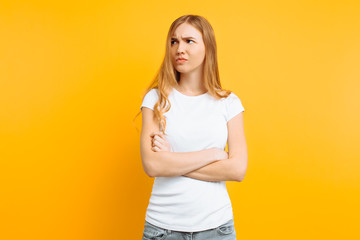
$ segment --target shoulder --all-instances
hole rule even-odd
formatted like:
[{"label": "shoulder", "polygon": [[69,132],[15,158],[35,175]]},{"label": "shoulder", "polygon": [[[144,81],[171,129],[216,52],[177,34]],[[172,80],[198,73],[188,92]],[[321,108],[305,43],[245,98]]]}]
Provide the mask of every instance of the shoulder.
[{"label": "shoulder", "polygon": [[229,98],[232,93],[232,91],[228,90],[215,90],[216,92],[216,96],[217,94],[216,98],[215,96],[213,97],[222,102],[226,102],[228,98]]},{"label": "shoulder", "polygon": [[157,88],[153,88],[149,90],[146,95],[148,95],[157,96],[158,94],[158,89]]},{"label": "shoulder", "polygon": [[232,92],[231,92],[225,101],[226,111],[226,117],[227,121],[228,121],[238,114],[244,111],[245,111],[245,109],[242,103],[242,102],[236,93]]},{"label": "shoulder", "polygon": [[153,88],[151,89],[145,94],[144,99],[150,99],[154,100],[158,98],[159,96],[158,90],[159,89]]},{"label": "shoulder", "polygon": [[159,97],[158,94],[158,90],[154,88],[153,88],[150,90],[144,95],[142,104],[140,108],[145,107],[147,107],[153,110],[154,108],[155,103],[157,102]]},{"label": "shoulder", "polygon": [[225,101],[227,102],[231,101],[230,102],[234,100],[239,99],[238,95],[232,91],[230,90],[226,91],[225,89],[224,91],[218,92],[222,95],[225,95],[226,96],[229,91],[229,93],[227,97],[224,97]]},{"label": "shoulder", "polygon": [[234,97],[238,97],[237,96],[233,91],[224,89],[216,92],[218,92],[218,94],[222,95],[225,99]]},{"label": "shoulder", "polygon": [[226,101],[228,105],[242,105],[242,102],[240,98],[236,93],[232,92],[231,92],[227,98],[227,101]]},{"label": "shoulder", "polygon": [[225,90],[220,91],[218,92],[219,94],[224,96],[225,94],[226,96],[227,91]]},{"label": "shoulder", "polygon": [[233,92],[232,91],[228,97],[230,100],[239,100],[240,99],[237,94],[236,94]]}]

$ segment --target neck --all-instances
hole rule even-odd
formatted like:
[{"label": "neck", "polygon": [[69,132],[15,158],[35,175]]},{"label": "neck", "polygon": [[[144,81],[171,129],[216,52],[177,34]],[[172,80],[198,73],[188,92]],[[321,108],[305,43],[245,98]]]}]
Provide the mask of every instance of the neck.
[{"label": "neck", "polygon": [[178,83],[178,89],[182,92],[196,95],[197,94],[201,94],[206,92],[207,90],[205,87],[203,78],[203,74],[198,72],[193,72],[189,73],[181,73],[180,76],[180,80]]}]

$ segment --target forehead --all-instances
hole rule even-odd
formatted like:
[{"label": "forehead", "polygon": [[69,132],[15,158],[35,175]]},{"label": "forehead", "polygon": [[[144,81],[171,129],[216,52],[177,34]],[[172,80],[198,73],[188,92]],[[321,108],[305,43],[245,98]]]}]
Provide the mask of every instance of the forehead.
[{"label": "forehead", "polygon": [[183,23],[177,27],[172,35],[172,37],[179,38],[193,37],[197,39],[201,39],[202,37],[202,35],[200,31],[199,31],[194,27],[190,24],[186,23]]}]

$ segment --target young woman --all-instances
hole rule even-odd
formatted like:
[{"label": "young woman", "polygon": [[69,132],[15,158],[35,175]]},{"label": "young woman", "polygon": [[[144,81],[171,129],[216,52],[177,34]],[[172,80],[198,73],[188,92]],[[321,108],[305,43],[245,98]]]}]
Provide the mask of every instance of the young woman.
[{"label": "young woman", "polygon": [[[182,239],[236,239],[231,202],[226,187],[225,181],[243,181],[247,167],[247,149],[243,125],[243,114],[244,108],[238,96],[230,91],[222,89],[220,82],[217,61],[217,48],[213,30],[206,18],[196,15],[185,15],[177,19],[172,23],[167,36],[165,57],[157,75],[147,90],[140,108],[142,112],[142,127],[140,141],[141,158],[144,170],[148,176],[155,178],[150,200],[146,213],[143,239],[173,240]],[[228,142],[228,153],[224,150]]]}]

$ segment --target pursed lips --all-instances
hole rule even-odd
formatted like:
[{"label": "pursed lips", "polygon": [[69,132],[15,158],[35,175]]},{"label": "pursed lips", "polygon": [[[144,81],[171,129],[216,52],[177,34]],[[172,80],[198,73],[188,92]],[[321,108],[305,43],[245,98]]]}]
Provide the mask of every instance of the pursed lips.
[{"label": "pursed lips", "polygon": [[175,60],[178,62],[186,62],[188,60],[184,58],[179,58]]}]

